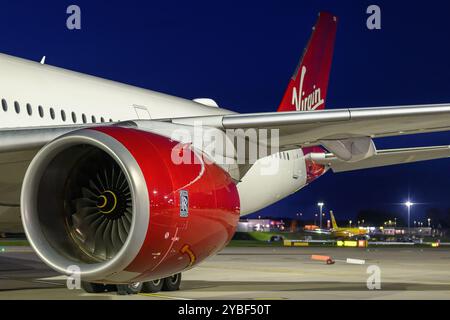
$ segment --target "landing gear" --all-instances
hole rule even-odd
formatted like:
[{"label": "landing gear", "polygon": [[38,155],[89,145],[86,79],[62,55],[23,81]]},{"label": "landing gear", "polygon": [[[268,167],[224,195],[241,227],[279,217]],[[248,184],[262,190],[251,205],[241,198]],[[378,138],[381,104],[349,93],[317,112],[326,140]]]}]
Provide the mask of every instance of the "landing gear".
[{"label": "landing gear", "polygon": [[82,281],[81,283],[81,287],[85,292],[90,293],[100,293],[107,292],[108,290],[108,285],[101,284],[97,283],[93,283]]},{"label": "landing gear", "polygon": [[123,285],[117,285],[117,294],[122,295],[130,295],[139,294],[141,291],[143,287],[143,283],[141,282],[134,282],[136,283],[132,283]]},{"label": "landing gear", "polygon": [[147,293],[156,293],[161,291],[164,283],[164,279],[158,279],[153,281],[145,282],[143,285],[142,292]]},{"label": "landing gear", "polygon": [[165,278],[163,281],[162,290],[165,291],[176,291],[180,289],[181,281],[181,277],[182,279],[181,272],[170,277]]},{"label": "landing gear", "polygon": [[108,285],[96,283],[85,282],[83,281],[81,285],[82,289],[88,293],[102,293],[112,291],[117,291],[117,295],[130,295],[139,294],[140,292],[147,293],[156,293],[162,291],[176,291],[180,289],[181,279],[182,278],[181,273],[179,273],[172,276],[162,279],[157,279],[152,281],[146,282],[137,282],[128,284],[114,285]]}]

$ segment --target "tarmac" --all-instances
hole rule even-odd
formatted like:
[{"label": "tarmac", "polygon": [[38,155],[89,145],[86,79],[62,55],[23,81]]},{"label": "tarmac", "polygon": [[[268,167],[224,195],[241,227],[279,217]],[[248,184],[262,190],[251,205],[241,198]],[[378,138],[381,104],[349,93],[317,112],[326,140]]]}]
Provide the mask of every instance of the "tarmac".
[{"label": "tarmac", "polygon": [[[431,300],[450,299],[450,248],[360,248],[284,247],[226,248],[218,255],[211,258],[199,266],[183,274],[182,290],[174,292],[161,292],[157,294],[142,294],[131,296],[119,296],[114,292],[98,294],[88,294],[80,290],[69,290],[66,286],[66,280],[45,266],[28,247],[10,247],[4,252],[0,252],[0,299],[18,300],[41,299],[47,300],[98,299],[193,300],[203,299],[232,300],[240,299],[251,300],[276,300],[293,299],[297,300],[338,299],[427,299]],[[332,257],[336,264],[327,265],[324,261],[312,260],[311,255],[322,255]],[[365,265],[345,263],[349,259],[364,260]]]}]

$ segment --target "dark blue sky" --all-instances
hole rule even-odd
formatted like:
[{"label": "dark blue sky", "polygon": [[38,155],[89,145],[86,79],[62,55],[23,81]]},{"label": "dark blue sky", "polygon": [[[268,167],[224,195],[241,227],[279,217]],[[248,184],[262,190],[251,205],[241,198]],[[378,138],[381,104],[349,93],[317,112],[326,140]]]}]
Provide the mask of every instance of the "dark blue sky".
[{"label": "dark blue sky", "polygon": [[[450,102],[450,2],[428,0],[420,5],[410,1],[258,1],[111,1],[3,1],[0,5],[0,52],[36,60],[47,54],[47,63],[54,65],[188,98],[212,97],[222,106],[241,112],[275,111],[290,77],[305,46],[319,10],[328,10],[338,15],[340,19],[328,98],[328,108],[332,108]],[[341,217],[350,217],[366,207],[392,210],[404,215],[406,209],[396,204],[408,198],[408,191],[414,201],[428,203],[414,208],[416,215],[431,207],[450,208],[450,159],[341,174],[329,173],[299,193],[263,211],[262,214],[286,216],[300,211],[312,216],[318,200],[325,201],[327,209],[332,208]],[[450,144],[450,133],[384,139],[377,141],[378,148]],[[82,31],[70,31],[65,28],[66,9],[69,4],[78,4],[82,10]],[[382,10],[382,31],[369,31],[366,27],[366,8],[371,4],[378,4]]]}]

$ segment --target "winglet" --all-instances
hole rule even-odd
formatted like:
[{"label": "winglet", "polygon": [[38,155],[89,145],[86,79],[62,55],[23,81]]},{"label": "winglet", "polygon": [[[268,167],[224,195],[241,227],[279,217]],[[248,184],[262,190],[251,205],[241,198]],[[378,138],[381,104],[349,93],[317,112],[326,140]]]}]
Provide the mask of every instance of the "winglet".
[{"label": "winglet", "polygon": [[46,60],[46,56],[43,56],[40,62],[40,64],[44,65]]}]

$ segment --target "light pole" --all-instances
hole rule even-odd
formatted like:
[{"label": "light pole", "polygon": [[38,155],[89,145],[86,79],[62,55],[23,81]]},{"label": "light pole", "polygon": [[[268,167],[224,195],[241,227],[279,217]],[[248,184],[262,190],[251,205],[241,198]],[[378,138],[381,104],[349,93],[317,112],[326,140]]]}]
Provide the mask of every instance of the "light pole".
[{"label": "light pole", "polygon": [[405,203],[406,208],[407,206],[408,212],[408,234],[412,233],[410,231],[410,217],[411,207],[415,204],[413,203],[409,200],[406,202]]},{"label": "light pole", "polygon": [[322,223],[323,209],[324,203],[322,202],[320,202],[317,204],[320,208],[320,214],[319,221],[320,229],[322,229]]}]

